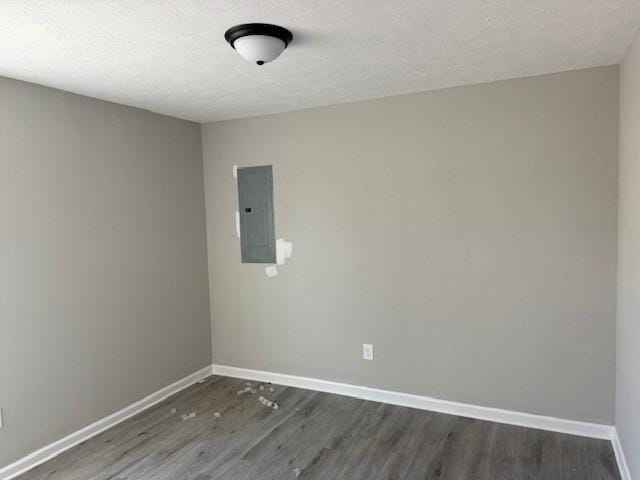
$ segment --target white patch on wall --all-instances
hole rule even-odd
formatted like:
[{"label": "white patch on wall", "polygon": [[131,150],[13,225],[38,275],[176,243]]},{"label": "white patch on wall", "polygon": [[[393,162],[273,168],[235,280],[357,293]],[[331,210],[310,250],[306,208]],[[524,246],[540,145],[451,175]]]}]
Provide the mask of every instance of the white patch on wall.
[{"label": "white patch on wall", "polygon": [[[282,238],[276,240],[276,264],[279,265],[284,265],[287,258],[291,258],[293,249],[291,242],[287,242]],[[278,275],[278,270],[276,265],[271,265],[265,268],[266,275],[270,278],[274,277]]]},{"label": "white patch on wall", "polygon": [[270,265],[265,268],[265,270],[267,277],[271,278],[276,276],[278,275],[278,271],[276,266],[274,265]]},{"label": "white patch on wall", "polygon": [[292,243],[286,241],[282,238],[276,240],[276,263],[279,265],[284,265],[287,258],[291,258],[292,254]]}]

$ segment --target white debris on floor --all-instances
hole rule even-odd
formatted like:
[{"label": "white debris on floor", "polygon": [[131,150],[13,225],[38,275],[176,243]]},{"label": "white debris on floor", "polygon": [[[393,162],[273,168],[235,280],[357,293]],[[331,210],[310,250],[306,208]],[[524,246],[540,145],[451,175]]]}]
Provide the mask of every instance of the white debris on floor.
[{"label": "white debris on floor", "polygon": [[[237,392],[237,396],[243,395],[248,393],[253,395],[260,391],[265,391],[266,389],[265,385],[256,385],[255,388],[251,382],[246,382],[245,387]],[[259,402],[266,406],[275,410],[277,410],[279,407],[278,403],[267,398],[261,395],[258,399]],[[270,392],[274,392],[276,390],[268,383]]]},{"label": "white debris on floor", "polygon": [[277,403],[278,402],[268,400],[268,399],[262,396],[260,396],[259,399],[260,402],[264,405],[275,410],[277,410],[279,407]]},{"label": "white debris on floor", "polygon": [[300,468],[295,467],[293,471],[296,478],[300,476],[301,472]]},{"label": "white debris on floor", "polygon": [[242,395],[246,393],[250,393],[253,394],[257,393],[257,390],[251,386],[248,386],[243,389],[239,390],[237,393],[237,395]]},{"label": "white debris on floor", "polygon": [[188,414],[182,414],[181,417],[182,420],[185,421],[189,419],[197,417],[196,416],[196,412],[192,412]]},{"label": "white debris on floor", "polygon": [[219,418],[221,418],[221,414],[219,412],[215,412],[214,415],[214,417]]}]

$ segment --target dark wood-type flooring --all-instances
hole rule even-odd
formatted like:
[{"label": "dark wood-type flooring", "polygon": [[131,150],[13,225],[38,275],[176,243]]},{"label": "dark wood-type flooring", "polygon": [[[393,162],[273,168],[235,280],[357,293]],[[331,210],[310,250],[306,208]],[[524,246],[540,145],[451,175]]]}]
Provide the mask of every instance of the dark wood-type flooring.
[{"label": "dark wood-type flooring", "polygon": [[[212,376],[64,453],[19,477],[23,480],[279,480],[285,479],[344,480],[420,479],[493,480],[545,479],[605,480],[620,479],[610,442],[512,426],[384,404],[348,397],[282,386],[249,382],[256,392],[237,393],[248,386],[244,380]],[[258,400],[261,396],[277,403],[277,410]]]}]

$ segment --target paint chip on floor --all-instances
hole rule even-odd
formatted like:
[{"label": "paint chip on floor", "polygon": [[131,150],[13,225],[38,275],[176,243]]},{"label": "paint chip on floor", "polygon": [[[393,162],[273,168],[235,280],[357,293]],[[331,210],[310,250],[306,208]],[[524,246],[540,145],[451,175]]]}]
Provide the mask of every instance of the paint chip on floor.
[{"label": "paint chip on floor", "polygon": [[239,390],[237,393],[238,396],[243,394],[248,393],[254,394],[257,393],[257,390],[251,386],[248,386],[243,389]]},{"label": "paint chip on floor", "polygon": [[221,418],[221,414],[219,412],[215,412],[214,415],[214,417],[219,418]]},{"label": "paint chip on floor", "polygon": [[263,396],[260,396],[258,400],[259,400],[259,402],[266,406],[275,410],[277,410],[279,407],[277,403],[278,402],[268,400],[268,399]]},{"label": "paint chip on floor", "polygon": [[189,419],[197,417],[196,416],[196,412],[192,412],[188,414],[182,414],[181,417],[182,420],[185,421]]},{"label": "paint chip on floor", "polygon": [[295,467],[293,471],[296,478],[300,476],[301,475],[301,471],[300,468]]}]

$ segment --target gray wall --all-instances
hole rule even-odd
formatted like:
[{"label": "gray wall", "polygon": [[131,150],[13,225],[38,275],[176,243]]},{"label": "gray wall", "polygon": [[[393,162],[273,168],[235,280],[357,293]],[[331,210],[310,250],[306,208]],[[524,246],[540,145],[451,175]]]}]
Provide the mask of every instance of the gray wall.
[{"label": "gray wall", "polygon": [[[608,423],[613,421],[617,204],[618,70],[615,66],[452,89],[263,117],[203,125],[203,141],[214,359],[216,363],[307,376],[553,416]],[[234,223],[236,192],[231,166],[273,164],[277,236],[293,241],[294,255],[275,278],[266,278],[264,266],[241,264]],[[375,361],[361,360],[361,344],[375,343]]]},{"label": "gray wall", "polygon": [[638,37],[625,57],[621,67],[620,80],[620,162],[618,291],[617,348],[616,416],[616,427],[622,443],[633,478],[640,479],[640,37]]},{"label": "gray wall", "polygon": [[200,127],[196,124],[7,79],[0,79],[0,403],[4,412],[5,427],[0,431],[0,466],[64,436],[159,389],[210,363],[210,332]]}]

